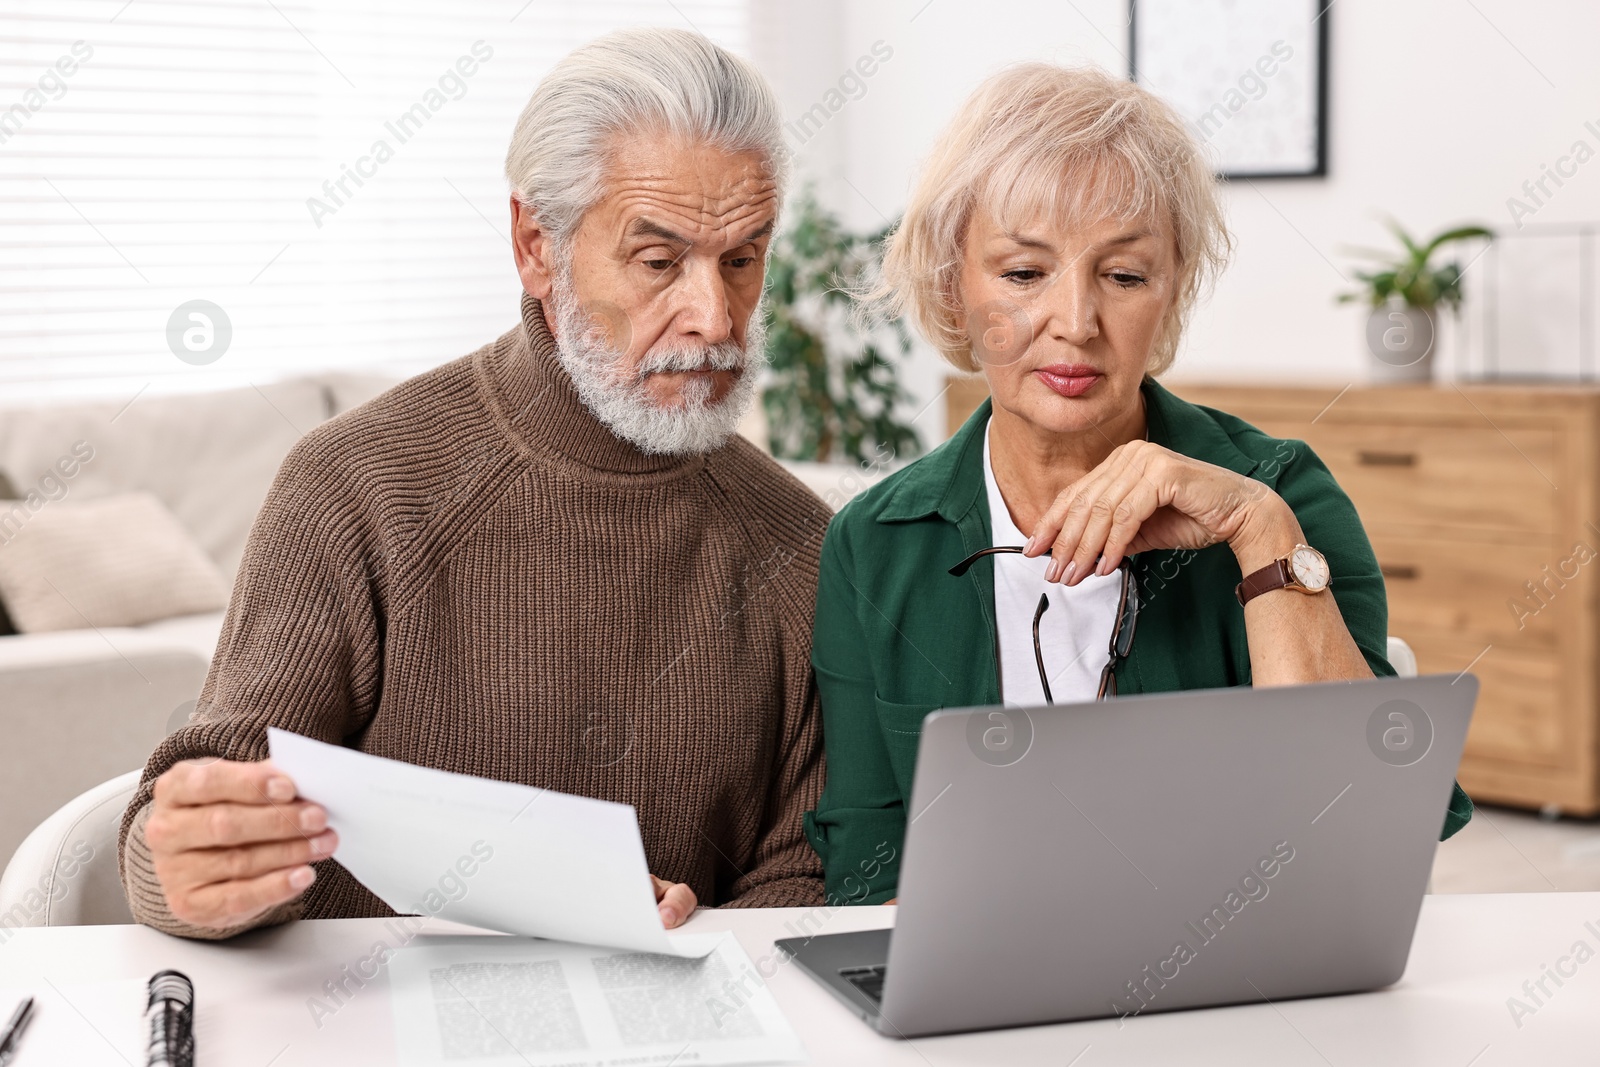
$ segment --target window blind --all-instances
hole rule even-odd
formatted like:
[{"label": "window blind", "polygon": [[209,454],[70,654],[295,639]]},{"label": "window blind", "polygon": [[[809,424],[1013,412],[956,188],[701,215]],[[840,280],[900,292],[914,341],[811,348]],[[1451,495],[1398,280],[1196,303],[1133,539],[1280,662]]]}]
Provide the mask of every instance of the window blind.
[{"label": "window blind", "polygon": [[619,26],[647,24],[689,27],[742,54],[749,36],[746,0],[337,0],[9,0],[0,20],[0,391],[9,397],[72,394],[116,395],[226,386],[333,369],[419,370],[469,352],[514,324],[519,288],[512,263],[503,157],[514,121],[541,75],[573,47]]}]

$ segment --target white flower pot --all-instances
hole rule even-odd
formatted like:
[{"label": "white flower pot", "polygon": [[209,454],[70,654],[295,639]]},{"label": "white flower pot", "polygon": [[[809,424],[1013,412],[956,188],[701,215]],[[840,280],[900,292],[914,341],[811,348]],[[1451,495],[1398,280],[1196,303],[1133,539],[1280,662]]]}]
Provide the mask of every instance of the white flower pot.
[{"label": "white flower pot", "polygon": [[1365,331],[1367,347],[1373,359],[1369,364],[1373,380],[1382,383],[1427,382],[1433,378],[1435,349],[1438,335],[1436,314],[1432,309],[1413,307],[1397,299],[1373,309],[1369,315]]}]

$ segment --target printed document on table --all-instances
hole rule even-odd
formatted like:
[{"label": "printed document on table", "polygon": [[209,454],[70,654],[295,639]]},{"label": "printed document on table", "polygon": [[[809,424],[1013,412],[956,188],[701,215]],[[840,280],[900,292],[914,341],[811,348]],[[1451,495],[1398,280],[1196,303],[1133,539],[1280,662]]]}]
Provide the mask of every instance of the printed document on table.
[{"label": "printed document on table", "polygon": [[732,934],[680,935],[703,946],[704,958],[686,959],[492,936],[420,937],[394,955],[388,964],[399,1067],[620,1067],[800,1063],[807,1057],[753,964]]},{"label": "printed document on table", "polygon": [[631,806],[427,768],[370,755],[273,728],[268,731],[272,761],[294,780],[299,795],[324,807],[340,840],[334,858],[389,906],[399,912],[447,919],[506,933],[685,957],[702,956],[710,947],[688,948],[669,936],[662,925],[650,881],[635,811]]}]

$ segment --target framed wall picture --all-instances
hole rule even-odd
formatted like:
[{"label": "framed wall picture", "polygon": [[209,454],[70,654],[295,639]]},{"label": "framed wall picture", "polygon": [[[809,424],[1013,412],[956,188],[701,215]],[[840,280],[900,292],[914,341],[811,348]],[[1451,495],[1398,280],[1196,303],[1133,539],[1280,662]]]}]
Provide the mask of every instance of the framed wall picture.
[{"label": "framed wall picture", "polygon": [[1130,78],[1172,104],[1208,149],[1220,176],[1239,178],[1313,177],[1327,174],[1327,111],[1329,10],[1334,0],[1130,0]]}]

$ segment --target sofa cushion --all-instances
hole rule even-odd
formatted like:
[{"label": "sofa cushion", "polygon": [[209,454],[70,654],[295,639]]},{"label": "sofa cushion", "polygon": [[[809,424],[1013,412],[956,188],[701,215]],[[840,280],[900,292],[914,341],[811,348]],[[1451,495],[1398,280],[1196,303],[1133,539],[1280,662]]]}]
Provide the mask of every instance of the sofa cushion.
[{"label": "sofa cushion", "polygon": [[[0,639],[0,661],[6,660],[5,647],[13,642],[30,662],[7,662],[0,694],[0,860],[4,862],[35,826],[72,798],[114,776],[141,767],[164,735],[192,709],[206,675],[207,661],[185,651],[134,640],[130,630],[103,630],[118,645],[116,653],[92,630]],[[72,1058],[45,1055],[44,1063],[82,1062]],[[58,654],[75,644],[82,652],[76,656]],[[57,655],[40,654],[40,646],[49,651],[58,639]],[[115,847],[108,859],[116,867]],[[27,1063],[27,1052],[17,1062]]]},{"label": "sofa cushion", "polygon": [[[0,501],[17,499],[18,495],[14,486],[4,470],[0,470]],[[0,637],[14,635],[16,630],[5,610],[3,602],[0,602]]]},{"label": "sofa cushion", "polygon": [[[114,663],[148,654],[202,652],[201,658],[209,662],[211,650],[192,649],[163,635],[153,634],[150,629],[158,624],[136,627],[107,627],[96,630],[86,628],[10,636],[0,640],[0,676],[8,676],[17,671],[39,667],[65,668],[103,661]],[[71,688],[70,682],[64,674],[59,684],[63,691]],[[220,614],[184,617],[221,620]]]},{"label": "sofa cushion", "polygon": [[131,626],[166,618],[222,610],[229,590],[217,567],[193,541],[176,518],[152,493],[136,493],[86,500],[51,500],[29,514],[28,503],[12,503],[10,519],[18,528],[0,548],[0,595],[17,629],[24,634],[85,628]]},{"label": "sofa cushion", "polygon": [[238,389],[165,395],[141,392],[131,400],[59,402],[0,408],[0,467],[10,475],[20,495],[38,493],[49,498],[88,499],[144,489],[162,500],[231,582],[250,528],[285,455],[296,440],[327,417],[326,393],[321,384],[306,377]]},{"label": "sofa cushion", "polygon": [[219,611],[201,614],[177,616],[155,621],[131,631],[150,641],[169,647],[191,651],[208,661],[212,658],[218,644],[225,613]]},{"label": "sofa cushion", "polygon": [[321,375],[316,379],[325,387],[330,416],[346,412],[378,396],[406,379],[407,375],[391,370],[378,368],[365,371],[348,371],[332,372]]}]

